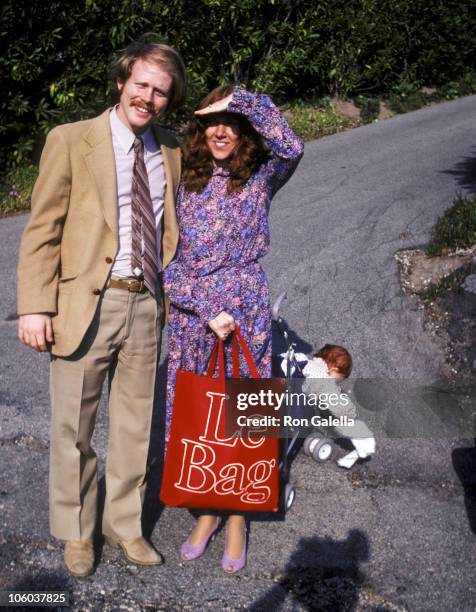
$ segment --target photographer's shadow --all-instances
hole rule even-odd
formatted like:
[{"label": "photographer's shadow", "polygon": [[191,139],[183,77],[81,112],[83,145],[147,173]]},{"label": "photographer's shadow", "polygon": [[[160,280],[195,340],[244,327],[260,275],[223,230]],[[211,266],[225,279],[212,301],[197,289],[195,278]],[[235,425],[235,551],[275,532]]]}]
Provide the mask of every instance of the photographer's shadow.
[{"label": "photographer's shadow", "polygon": [[277,584],[249,607],[250,612],[262,612],[279,609],[287,598],[291,598],[293,608],[338,612],[355,610],[358,602],[360,589],[366,577],[358,565],[369,560],[371,550],[367,535],[362,530],[354,529],[349,531],[347,538],[341,541],[323,537],[302,538],[287,564]]}]

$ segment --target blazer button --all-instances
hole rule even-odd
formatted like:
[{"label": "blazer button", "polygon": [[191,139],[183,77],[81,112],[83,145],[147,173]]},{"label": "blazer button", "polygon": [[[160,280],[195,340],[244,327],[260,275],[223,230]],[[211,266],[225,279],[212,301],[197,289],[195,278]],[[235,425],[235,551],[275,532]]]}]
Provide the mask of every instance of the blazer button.
[{"label": "blazer button", "polygon": [[106,263],[110,264],[113,261],[111,257],[109,257],[109,256],[105,258]]},{"label": "blazer button", "polygon": [[101,290],[98,288],[97,288],[93,290],[93,294],[95,295],[99,295],[101,294]]}]

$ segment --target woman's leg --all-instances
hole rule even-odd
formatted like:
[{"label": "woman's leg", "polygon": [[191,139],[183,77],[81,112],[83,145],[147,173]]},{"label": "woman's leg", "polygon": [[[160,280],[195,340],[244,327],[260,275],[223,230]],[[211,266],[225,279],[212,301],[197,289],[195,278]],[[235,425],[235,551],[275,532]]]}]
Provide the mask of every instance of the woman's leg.
[{"label": "woman's leg", "polygon": [[217,531],[220,524],[220,519],[214,515],[204,514],[199,517],[194,528],[188,538],[182,545],[180,551],[181,558],[186,561],[196,559],[204,553],[207,547],[210,538],[213,538]]},{"label": "woman's leg", "polygon": [[245,517],[242,515],[230,515],[227,523],[225,551],[228,556],[232,559],[239,559],[241,556],[246,543],[246,532],[245,528],[246,526]]},{"label": "woman's leg", "polygon": [[207,514],[201,514],[196,523],[189,536],[188,540],[191,545],[197,545],[204,541],[210,534],[216,525],[217,515]]}]

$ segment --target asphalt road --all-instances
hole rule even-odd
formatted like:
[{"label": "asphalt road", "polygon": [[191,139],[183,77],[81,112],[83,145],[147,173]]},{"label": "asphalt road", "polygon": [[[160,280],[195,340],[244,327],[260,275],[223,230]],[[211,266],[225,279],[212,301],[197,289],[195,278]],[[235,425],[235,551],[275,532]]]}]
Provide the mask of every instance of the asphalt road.
[{"label": "asphalt road", "polygon": [[[184,510],[160,509],[149,490],[145,525],[167,562],[159,569],[139,569],[127,564],[116,551],[104,547],[96,574],[77,582],[63,570],[61,545],[49,537],[47,507],[48,420],[48,358],[21,347],[16,339],[14,280],[19,238],[27,216],[0,220],[0,332],[2,350],[0,356],[0,589],[68,589],[77,609],[114,609],[393,610],[476,610],[476,451],[473,438],[379,439],[376,457],[344,473],[333,462],[318,465],[301,453],[294,463],[292,473],[298,491],[295,503],[285,520],[263,520],[252,523],[247,569],[234,577],[223,576],[220,564],[223,534],[200,560],[186,565],[179,562],[177,550],[194,519]],[[432,225],[458,192],[475,193],[476,95],[421,110],[307,144],[304,159],[291,181],[274,200],[271,213],[272,245],[265,262],[274,298],[284,289],[289,293],[282,312],[304,349],[330,342],[343,344],[353,353],[356,377],[377,377],[396,393],[398,410],[410,409],[422,399],[403,392],[438,378],[445,357],[441,340],[424,330],[422,312],[400,290],[394,254],[398,249],[425,245]],[[107,421],[103,405],[94,439],[99,458],[104,459]]]}]

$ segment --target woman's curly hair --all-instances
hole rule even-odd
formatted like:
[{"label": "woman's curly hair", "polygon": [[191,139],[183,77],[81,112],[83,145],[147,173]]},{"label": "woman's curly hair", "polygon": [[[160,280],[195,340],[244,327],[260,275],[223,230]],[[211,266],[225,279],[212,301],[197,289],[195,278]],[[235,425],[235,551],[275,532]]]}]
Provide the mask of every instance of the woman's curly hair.
[{"label": "woman's curly hair", "polygon": [[[268,151],[261,136],[254,129],[246,118],[238,114],[233,114],[233,119],[238,124],[240,136],[238,143],[228,159],[228,168],[230,174],[227,185],[227,193],[240,190],[247,181],[268,158]],[[184,135],[183,148],[183,180],[186,191],[193,192],[201,192],[205,187],[212,176],[214,164],[212,155],[206,143],[205,132],[207,125],[207,117],[196,115],[189,125]],[[215,102],[224,98],[233,93],[233,85],[224,85],[214,89],[198,104],[198,109],[202,109]]]}]

